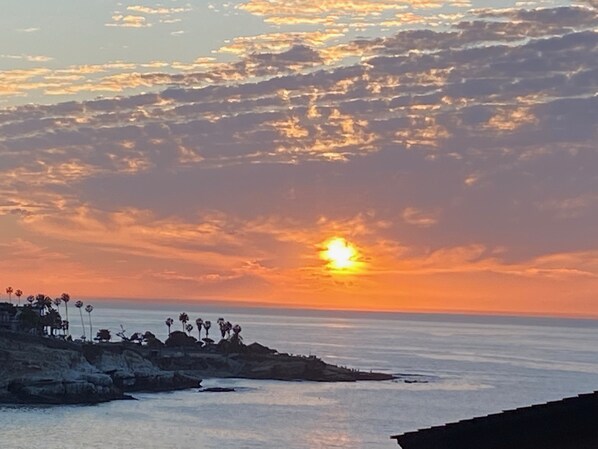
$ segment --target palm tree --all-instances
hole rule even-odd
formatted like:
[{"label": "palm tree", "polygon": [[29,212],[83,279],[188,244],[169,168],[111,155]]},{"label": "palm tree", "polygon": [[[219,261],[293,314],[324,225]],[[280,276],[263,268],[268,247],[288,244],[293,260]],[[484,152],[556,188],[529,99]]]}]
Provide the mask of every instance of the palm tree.
[{"label": "palm tree", "polygon": [[58,297],[53,300],[53,302],[56,306],[59,313],[60,311],[60,305],[62,301],[60,297]]},{"label": "palm tree", "polygon": [[44,315],[46,311],[49,311],[52,307],[53,302],[52,302],[51,298],[41,293],[36,295],[34,299],[35,299],[36,305]]},{"label": "palm tree", "polygon": [[182,324],[183,333],[185,331],[185,327],[187,322],[189,321],[189,317],[187,313],[184,312],[179,315],[179,320]]},{"label": "palm tree", "polygon": [[[40,317],[45,317],[48,312],[52,309],[52,302],[51,298],[47,296],[42,293],[40,293],[35,296],[34,300],[35,302],[35,306],[39,309]],[[44,329],[48,326],[46,323],[49,322],[45,319],[41,319]]]},{"label": "palm tree", "polygon": [[11,297],[13,292],[13,288],[9,286],[9,287],[6,288],[6,293],[8,294],[10,303],[12,303],[12,301]]},{"label": "palm tree", "polygon": [[211,327],[211,321],[207,320],[203,324],[206,331],[206,338],[209,338],[209,330]]},{"label": "palm tree", "polygon": [[192,324],[187,324],[185,328],[188,334],[190,334],[193,330],[194,328]]},{"label": "palm tree", "polygon": [[70,295],[67,293],[62,293],[61,298],[62,301],[65,305],[65,312],[67,324],[67,331],[68,329],[68,323],[69,319],[68,314],[68,303],[70,300]]},{"label": "palm tree", "polygon": [[85,327],[83,319],[82,311],[83,303],[81,300],[77,300],[74,306],[80,310],[80,314],[83,332],[82,340],[83,339],[84,341],[86,337],[85,332]]},{"label": "palm tree", "polygon": [[237,324],[235,324],[232,328],[233,333],[234,335],[230,338],[231,343],[237,345],[241,345],[243,341],[243,339],[240,334],[242,330],[241,326]]},{"label": "palm tree", "polygon": [[170,317],[165,320],[165,323],[168,328],[168,335],[170,336],[171,331],[171,327],[174,322],[174,320]]},{"label": "palm tree", "polygon": [[225,326],[225,322],[224,318],[220,317],[219,319],[218,317],[217,323],[219,327],[221,334],[221,338],[224,339],[226,333]]},{"label": "palm tree", "polygon": [[202,318],[197,318],[195,322],[196,322],[197,327],[198,331],[198,341],[201,341],[201,331],[204,323]]},{"label": "palm tree", "polygon": [[61,318],[58,311],[54,309],[50,309],[44,317],[44,321],[45,325],[49,327],[51,336],[54,336],[54,331],[62,327],[62,323]]},{"label": "palm tree", "polygon": [[29,304],[32,305],[35,299],[36,298],[32,295],[29,295],[26,299]]},{"label": "palm tree", "polygon": [[231,336],[230,333],[233,328],[232,322],[228,321],[225,324],[225,328],[228,340]]},{"label": "palm tree", "polygon": [[18,300],[18,304],[20,307],[20,299],[23,294],[23,291],[19,289],[18,288],[15,292],[15,296],[17,296]]},{"label": "palm tree", "polygon": [[85,307],[85,311],[87,312],[89,316],[90,334],[90,342],[92,339],[93,334],[92,329],[91,312],[92,312],[94,308],[92,305],[88,305]]}]

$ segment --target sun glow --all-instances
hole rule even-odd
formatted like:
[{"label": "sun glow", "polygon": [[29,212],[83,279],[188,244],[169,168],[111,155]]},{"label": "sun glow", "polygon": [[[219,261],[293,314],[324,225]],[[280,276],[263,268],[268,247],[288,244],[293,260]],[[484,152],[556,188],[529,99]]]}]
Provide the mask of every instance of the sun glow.
[{"label": "sun glow", "polygon": [[348,270],[356,267],[357,263],[356,258],[358,254],[357,249],[343,238],[339,237],[333,237],[324,244],[325,249],[321,253],[321,257],[328,262],[327,266],[332,269],[337,270]]}]

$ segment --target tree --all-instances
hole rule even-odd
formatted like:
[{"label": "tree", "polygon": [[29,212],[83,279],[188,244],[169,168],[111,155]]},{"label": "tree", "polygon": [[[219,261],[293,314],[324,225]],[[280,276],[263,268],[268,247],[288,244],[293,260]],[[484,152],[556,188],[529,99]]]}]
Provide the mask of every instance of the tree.
[{"label": "tree", "polygon": [[203,340],[207,346],[213,343],[214,341],[210,338],[209,337],[209,330],[211,327],[211,321],[207,320],[206,320],[203,325],[205,330],[206,330],[206,336]]},{"label": "tree", "polygon": [[186,334],[186,333],[179,331],[173,331],[164,344],[168,347],[196,346],[197,342],[195,338]]},{"label": "tree", "polygon": [[123,342],[129,341],[129,339],[126,335],[126,330],[121,323],[120,326],[121,330],[116,333],[117,336],[120,337]]},{"label": "tree", "polygon": [[[49,321],[44,319],[45,315],[52,309],[52,302],[51,298],[42,293],[40,293],[35,296],[35,307],[39,308],[40,315],[42,318],[41,322],[44,328],[45,327],[49,326]],[[52,329],[49,330],[52,332]]]},{"label": "tree", "polygon": [[189,321],[189,317],[187,313],[184,312],[179,315],[179,320],[182,324],[183,333],[185,331],[185,327],[188,321]]},{"label": "tree", "polygon": [[6,293],[7,293],[9,297],[9,301],[12,305],[12,298],[13,288],[9,286],[9,287],[6,288]]},{"label": "tree", "polygon": [[62,320],[60,315],[58,311],[52,308],[45,314],[43,318],[43,322],[45,326],[49,327],[51,336],[54,336],[54,331],[62,328]]},{"label": "tree", "polygon": [[111,339],[111,334],[109,329],[101,329],[97,331],[96,339],[97,341],[102,342],[109,342]]},{"label": "tree", "polygon": [[143,334],[142,334],[139,332],[134,332],[128,340],[129,341],[139,345],[141,345],[143,341]]},{"label": "tree", "polygon": [[32,295],[29,295],[26,299],[29,304],[32,305],[35,299],[36,298]]},{"label": "tree", "polygon": [[186,330],[189,335],[193,330],[194,328],[192,324],[187,324],[185,327]]},{"label": "tree", "polygon": [[60,305],[62,301],[60,297],[56,297],[53,301],[54,305],[56,305],[59,313],[60,310]]},{"label": "tree", "polygon": [[18,299],[18,303],[19,307],[21,305],[20,301],[22,294],[23,296],[23,291],[19,289],[18,288],[15,292],[15,297],[16,295]]},{"label": "tree", "polygon": [[24,328],[28,330],[35,329],[37,334],[40,334],[43,326],[41,322],[41,318],[39,314],[34,310],[31,304],[30,304],[23,307],[18,317]]},{"label": "tree", "polygon": [[42,313],[43,314],[44,314],[51,309],[52,309],[52,305],[53,303],[50,297],[42,293],[40,293],[35,296],[35,303],[36,307],[38,307]]},{"label": "tree", "polygon": [[197,318],[195,322],[198,330],[198,340],[201,341],[201,331],[204,323],[202,318]]},{"label": "tree", "polygon": [[150,348],[159,348],[165,345],[164,344],[158,339],[156,337],[152,332],[148,331],[146,331],[143,335],[143,342]]},{"label": "tree", "polygon": [[219,319],[218,317],[217,323],[219,327],[221,334],[221,338],[224,339],[226,333],[225,326],[225,322],[224,318],[220,317]]},{"label": "tree", "polygon": [[88,313],[89,317],[90,333],[90,339],[93,334],[92,330],[92,326],[91,313],[94,309],[95,308],[91,305],[87,305],[84,310]]},{"label": "tree", "polygon": [[65,306],[65,312],[67,324],[67,335],[68,333],[68,323],[69,319],[68,314],[68,303],[70,300],[70,295],[67,293],[62,293],[61,298],[61,299]]},{"label": "tree", "polygon": [[235,324],[232,329],[234,334],[232,338],[236,338],[242,340],[242,338],[240,335],[240,334],[242,330],[241,326],[237,324]]},{"label": "tree", "polygon": [[81,300],[79,300],[75,302],[75,307],[79,309],[80,313],[81,321],[83,332],[82,339],[85,340],[86,338],[85,327],[82,312],[82,308],[84,304]]},{"label": "tree", "polygon": [[168,328],[168,334],[170,337],[171,331],[171,327],[175,321],[170,317],[165,320],[165,323]]}]

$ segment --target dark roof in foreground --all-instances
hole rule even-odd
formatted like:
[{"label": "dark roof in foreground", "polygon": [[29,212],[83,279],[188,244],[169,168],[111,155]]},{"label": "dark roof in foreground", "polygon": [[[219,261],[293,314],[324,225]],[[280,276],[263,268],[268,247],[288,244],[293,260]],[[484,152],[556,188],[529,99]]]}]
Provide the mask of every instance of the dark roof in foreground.
[{"label": "dark roof in foreground", "polygon": [[508,411],[408,433],[392,436],[403,449],[557,449],[598,449],[598,391],[547,403]]}]

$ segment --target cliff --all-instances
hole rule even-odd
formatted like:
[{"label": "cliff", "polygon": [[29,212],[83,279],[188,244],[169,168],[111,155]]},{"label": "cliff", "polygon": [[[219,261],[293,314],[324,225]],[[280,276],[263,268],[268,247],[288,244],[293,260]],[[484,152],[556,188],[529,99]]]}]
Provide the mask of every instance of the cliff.
[{"label": "cliff", "polygon": [[164,370],[180,370],[200,377],[241,378],[293,381],[298,380],[326,382],[349,382],[369,380],[390,380],[394,377],[388,374],[358,371],[329,364],[314,356],[306,356],[283,354],[255,343],[235,350],[222,351],[217,348],[213,351],[191,348],[164,348],[146,356]]},{"label": "cliff", "polygon": [[131,398],[125,393],[133,391],[163,391],[195,387],[200,383],[200,379],[174,371],[164,371],[135,351],[117,345],[111,350],[95,351],[95,346],[79,344],[52,339],[7,332],[0,332],[0,403],[74,404],[79,403],[95,403],[118,399]]},{"label": "cliff", "polygon": [[203,377],[233,377],[257,379],[327,381],[389,380],[394,377],[386,374],[361,372],[328,364],[316,358],[281,354],[257,344],[235,347],[213,346],[209,348],[193,347],[167,347],[151,348],[130,343],[83,344],[10,332],[0,331],[0,403],[28,403],[51,404],[95,403],[117,399],[131,398],[125,393],[139,391],[165,391],[198,387]]}]

